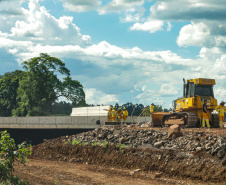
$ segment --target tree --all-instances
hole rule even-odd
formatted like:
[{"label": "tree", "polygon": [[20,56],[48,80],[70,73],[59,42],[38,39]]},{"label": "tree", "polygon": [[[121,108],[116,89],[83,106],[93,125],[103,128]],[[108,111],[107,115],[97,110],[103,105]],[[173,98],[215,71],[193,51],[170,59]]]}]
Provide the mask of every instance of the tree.
[{"label": "tree", "polygon": [[22,79],[25,74],[25,72],[18,70],[15,71],[10,73],[5,73],[5,75],[4,76],[0,76],[0,116],[4,116],[9,117],[7,116],[12,116],[12,110],[16,108],[17,106],[17,90],[19,86],[19,82],[21,78]]},{"label": "tree", "polygon": [[162,106],[156,105],[154,107],[154,112],[162,112],[163,111]]},{"label": "tree", "polygon": [[13,140],[7,132],[8,131],[5,131],[1,133],[0,146],[0,153],[1,151],[0,158],[0,181],[5,184],[7,183],[21,185],[28,184],[28,182],[26,182],[19,180],[18,176],[14,176],[13,174],[15,161],[16,162],[18,162],[24,165],[27,161],[27,157],[30,153],[31,155],[31,145],[30,147],[25,143],[21,143],[23,144],[16,145],[14,139]]},{"label": "tree", "polygon": [[163,112],[169,112],[170,110],[165,108],[164,107]]},{"label": "tree", "polygon": [[51,112],[51,115],[70,115],[72,111],[72,104],[69,102],[61,101],[59,102],[55,102],[52,106],[50,114]]},{"label": "tree", "polygon": [[[39,57],[32,58],[27,61],[23,62],[23,66],[26,75],[23,78],[19,83],[19,87],[17,92],[18,106],[17,108],[13,110],[13,115],[18,116],[25,116],[46,115],[49,113],[51,108],[53,104],[59,97],[63,96],[72,101],[73,105],[77,105],[79,106],[85,104],[85,94],[82,85],[77,81],[71,79],[70,75],[70,71],[66,68],[64,63],[60,59],[41,53]],[[61,82],[58,78],[58,75],[65,76]]]},{"label": "tree", "polygon": [[77,107],[86,106],[85,98],[85,94],[83,90],[83,86],[81,85],[79,81],[75,80],[72,80],[71,77],[65,77],[61,89],[62,87],[61,93],[62,91],[62,96],[66,97],[68,100],[72,101],[72,105],[73,107]]}]

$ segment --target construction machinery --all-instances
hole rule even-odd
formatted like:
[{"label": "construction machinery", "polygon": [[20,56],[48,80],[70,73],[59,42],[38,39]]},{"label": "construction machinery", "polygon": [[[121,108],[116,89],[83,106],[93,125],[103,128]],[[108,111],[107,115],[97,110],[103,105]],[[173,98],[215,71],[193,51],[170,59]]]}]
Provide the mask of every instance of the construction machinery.
[{"label": "construction machinery", "polygon": [[187,80],[187,84],[184,78],[183,81],[183,96],[173,101],[173,111],[169,113],[153,113],[153,126],[159,126],[160,121],[162,126],[174,124],[181,124],[187,127],[199,127],[201,124],[203,112],[203,106],[204,100],[207,100],[208,111],[208,115],[211,127],[218,127],[219,119],[217,114],[213,113],[213,111],[217,105],[217,101],[214,97],[213,87],[215,84],[215,79],[198,78],[196,79],[191,79]]}]

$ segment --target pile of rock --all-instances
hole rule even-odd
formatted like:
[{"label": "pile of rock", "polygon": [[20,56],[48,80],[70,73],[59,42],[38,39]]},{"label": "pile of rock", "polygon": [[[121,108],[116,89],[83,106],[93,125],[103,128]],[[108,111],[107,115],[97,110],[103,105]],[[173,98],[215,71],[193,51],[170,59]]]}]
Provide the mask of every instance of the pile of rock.
[{"label": "pile of rock", "polygon": [[80,142],[87,143],[92,143],[97,142],[100,144],[104,142],[110,144],[123,144],[128,147],[135,148],[156,148],[170,150],[193,151],[204,151],[208,152],[213,155],[217,155],[219,158],[223,157],[226,153],[226,136],[208,135],[207,137],[204,133],[200,132],[186,134],[182,135],[181,132],[174,128],[173,132],[162,132],[150,129],[142,129],[114,128],[105,127],[101,128],[98,128],[92,131],[73,136],[70,140],[76,140]]}]

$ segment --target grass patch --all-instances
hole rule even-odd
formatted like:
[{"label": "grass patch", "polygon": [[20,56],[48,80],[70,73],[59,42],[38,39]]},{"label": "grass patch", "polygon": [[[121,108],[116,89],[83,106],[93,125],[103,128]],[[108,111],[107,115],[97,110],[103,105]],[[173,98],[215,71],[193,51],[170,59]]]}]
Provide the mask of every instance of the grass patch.
[{"label": "grass patch", "polygon": [[81,143],[80,140],[73,140],[71,144],[74,145],[80,144]]},{"label": "grass patch", "polygon": [[93,146],[99,146],[101,144],[98,142],[94,142],[90,144]]}]

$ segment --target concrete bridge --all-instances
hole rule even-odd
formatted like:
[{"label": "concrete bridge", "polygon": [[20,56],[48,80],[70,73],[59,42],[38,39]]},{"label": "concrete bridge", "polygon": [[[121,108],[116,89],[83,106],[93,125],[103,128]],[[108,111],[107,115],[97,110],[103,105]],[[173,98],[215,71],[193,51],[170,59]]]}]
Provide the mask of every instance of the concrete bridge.
[{"label": "concrete bridge", "polygon": [[[35,145],[43,142],[44,139],[51,139],[67,135],[72,135],[80,133],[89,131],[102,126],[108,121],[108,116],[61,116],[59,117],[0,117],[0,131],[7,130],[15,141],[18,144],[24,141],[33,145]],[[137,122],[150,121],[150,117],[129,117],[127,122]]]},{"label": "concrete bridge", "polygon": [[[0,117],[0,131],[7,130],[14,139],[15,139],[16,143],[21,143],[22,141],[26,141],[32,144],[37,144],[41,143],[45,139],[49,139],[56,138],[61,136],[77,134],[83,132],[89,131],[102,126],[108,121],[108,112],[109,106],[98,106],[96,107],[91,107],[73,108],[71,116],[47,116],[25,117]],[[151,117],[128,117],[126,122],[151,122]]]},{"label": "concrete bridge", "polygon": [[[103,126],[107,121],[108,123],[108,117],[106,116],[59,116],[51,117],[41,116],[39,117],[0,117],[0,128],[10,128],[17,129],[15,128],[22,129],[94,129]],[[151,121],[151,117],[134,117],[129,116],[127,119],[127,122],[149,122]]]}]

